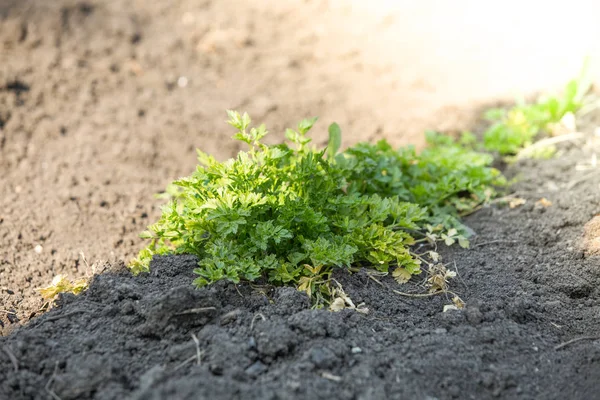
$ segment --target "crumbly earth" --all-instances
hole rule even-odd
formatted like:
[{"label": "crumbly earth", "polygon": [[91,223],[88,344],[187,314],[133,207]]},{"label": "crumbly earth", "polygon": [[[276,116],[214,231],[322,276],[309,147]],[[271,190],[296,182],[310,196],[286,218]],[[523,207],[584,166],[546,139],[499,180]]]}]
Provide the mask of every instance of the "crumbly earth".
[{"label": "crumbly earth", "polygon": [[[512,195],[526,200],[525,204],[512,208],[498,204],[483,208],[466,219],[466,224],[476,232],[471,249],[439,248],[448,266],[459,273],[450,286],[467,303],[464,309],[443,312],[443,305],[451,304],[450,295],[419,298],[401,296],[394,289],[415,293],[425,291],[418,279],[400,288],[390,277],[372,279],[365,270],[352,274],[340,269],[334,276],[355,303],[363,303],[370,310],[367,315],[348,309],[337,312],[311,309],[307,297],[294,289],[221,282],[205,289],[195,289],[191,283],[196,260],[193,256],[155,257],[149,274],[133,277],[121,264],[112,264],[95,276],[88,291],[79,296],[63,295],[57,307],[0,339],[0,399],[43,399],[53,396],[63,399],[222,399],[245,398],[276,399],[376,399],[399,398],[430,399],[483,399],[502,398],[587,399],[596,397],[600,389],[600,258],[588,245],[586,224],[600,213],[600,175],[593,159],[600,149],[600,138],[589,133],[583,140],[561,144],[556,158],[549,160],[522,160],[506,172],[517,179]],[[588,118],[586,132],[599,121]]]},{"label": "crumbly earth", "polygon": [[[191,284],[196,259],[189,256],[156,258],[151,273],[133,278],[122,264],[143,245],[136,235],[158,216],[160,202],[152,199],[170,180],[193,170],[195,146],[225,159],[239,149],[222,135],[225,108],[243,108],[278,132],[303,117],[319,114],[327,121],[336,119],[351,135],[346,144],[386,136],[397,143],[411,141],[425,128],[464,128],[474,114],[462,110],[442,108],[428,116],[414,114],[436,98],[424,83],[396,81],[385,65],[364,63],[360,34],[348,42],[346,32],[328,32],[329,18],[349,18],[330,12],[325,1],[308,2],[299,13],[293,1],[260,6],[261,2],[179,0],[153,3],[141,1],[4,0],[0,4],[0,334],[0,399],[217,399],[250,398],[271,399],[502,398],[591,399],[600,393],[600,257],[599,253],[600,175],[597,167],[599,112],[582,117],[579,130],[588,134],[584,139],[560,144],[558,157],[550,160],[523,160],[506,170],[509,176],[520,178],[512,190],[527,203],[514,208],[495,203],[465,219],[476,234],[469,249],[439,247],[446,263],[459,274],[450,286],[466,303],[466,309],[442,312],[452,296],[404,297],[392,291],[425,292],[418,278],[400,288],[389,277],[373,279],[364,271],[352,275],[340,270],[335,276],[356,304],[363,302],[370,312],[311,310],[306,296],[292,289],[220,283],[198,291]],[[41,298],[33,291],[61,272],[76,277],[91,273],[96,272],[89,290],[80,296],[63,295],[55,308],[40,316]]]},{"label": "crumbly earth", "polygon": [[[553,89],[578,72],[580,47],[595,43],[594,5],[570,9],[548,4],[544,20],[537,17],[537,8],[519,5],[520,13],[505,13],[511,8],[502,3],[495,8],[502,15],[482,37],[480,22],[488,19],[489,10],[474,0],[469,13],[435,0],[414,3],[405,2],[346,0],[284,0],[280,1],[196,0],[145,1],[141,0],[1,0],[0,5],[0,311],[0,336],[40,314],[43,302],[34,289],[49,284],[55,275],[64,274],[72,279],[93,274],[93,263],[128,261],[143,245],[137,234],[158,217],[161,202],[152,198],[172,180],[190,173],[196,165],[195,147],[225,160],[241,148],[230,137],[232,132],[225,124],[225,109],[248,111],[257,122],[265,122],[273,133],[272,141],[280,141],[283,130],[305,117],[321,116],[314,133],[316,143],[323,143],[328,122],[338,121],[344,132],[344,145],[386,138],[394,144],[422,144],[423,130],[457,131],[473,125],[484,102],[496,104],[500,95],[511,99],[515,90]],[[521,29],[532,12],[547,41]],[[552,28],[569,20],[578,20],[577,32]],[[540,46],[534,65],[513,62],[530,58],[530,46]],[[554,51],[562,42],[569,43],[570,58]],[[515,27],[510,47],[505,31],[507,22]],[[579,39],[570,43],[570,34]]]}]

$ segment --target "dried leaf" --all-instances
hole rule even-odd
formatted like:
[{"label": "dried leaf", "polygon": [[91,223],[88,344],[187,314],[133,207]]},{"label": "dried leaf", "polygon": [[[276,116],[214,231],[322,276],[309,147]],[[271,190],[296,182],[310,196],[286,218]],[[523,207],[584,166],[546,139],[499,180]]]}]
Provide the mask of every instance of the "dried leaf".
[{"label": "dried leaf", "polygon": [[452,300],[454,304],[457,308],[458,309],[463,309],[465,305],[465,304],[462,299],[461,300],[458,296],[454,296],[452,299]]},{"label": "dried leaf", "polygon": [[443,275],[439,274],[434,274],[436,275],[432,275],[428,280],[428,283],[430,287],[429,291],[432,292],[442,291],[446,291],[447,289],[447,283]]},{"label": "dried leaf", "polygon": [[355,309],[356,307],[351,299],[343,290],[340,284],[336,281],[338,285],[338,289],[333,289],[333,294],[334,298],[336,295],[344,301],[348,309],[349,308]]},{"label": "dried leaf", "polygon": [[522,205],[526,203],[527,201],[526,199],[515,197],[516,198],[512,198],[509,202],[509,207],[512,209]]},{"label": "dried leaf", "polygon": [[448,311],[454,310],[458,310],[458,307],[456,305],[452,304],[446,304],[448,305],[444,305],[443,310],[444,313]]},{"label": "dried leaf", "polygon": [[342,310],[346,308],[346,304],[344,300],[340,297],[336,297],[331,303],[330,306],[330,310],[336,312]]},{"label": "dried leaf", "polygon": [[428,272],[430,276],[427,280],[427,284],[429,287],[429,292],[431,293],[440,291],[444,292],[448,290],[448,280],[456,277],[457,273],[454,271],[449,270],[442,264],[437,264],[432,266]]},{"label": "dried leaf", "polygon": [[432,261],[437,263],[437,262],[441,261],[442,258],[440,254],[434,251],[429,251],[429,256],[432,260]]},{"label": "dried leaf", "polygon": [[305,292],[309,298],[311,297],[312,293],[312,287],[311,282],[312,284],[312,279],[308,277],[300,277],[299,282],[298,290],[301,291]]},{"label": "dried leaf", "polygon": [[546,208],[551,206],[552,204],[553,203],[545,198],[542,198],[537,201],[536,201],[535,205],[537,206],[541,206]]},{"label": "dried leaf", "polygon": [[412,274],[405,269],[400,267],[399,267],[394,270],[392,274],[394,278],[399,284],[403,284],[409,281],[412,275]]},{"label": "dried leaf", "polygon": [[63,293],[70,292],[68,293],[78,294],[87,288],[88,284],[87,279],[81,278],[74,281],[70,281],[65,275],[61,275],[59,274],[54,277],[51,284],[46,287],[36,289],[40,294],[44,300],[49,301],[53,300],[59,293]]},{"label": "dried leaf", "polygon": [[465,305],[463,301],[457,296],[452,297],[453,304],[448,304],[443,306],[443,312],[445,312],[453,310],[459,310],[463,309]]},{"label": "dried leaf", "polygon": [[364,303],[360,303],[354,310],[362,314],[368,314],[369,312],[369,310]]}]

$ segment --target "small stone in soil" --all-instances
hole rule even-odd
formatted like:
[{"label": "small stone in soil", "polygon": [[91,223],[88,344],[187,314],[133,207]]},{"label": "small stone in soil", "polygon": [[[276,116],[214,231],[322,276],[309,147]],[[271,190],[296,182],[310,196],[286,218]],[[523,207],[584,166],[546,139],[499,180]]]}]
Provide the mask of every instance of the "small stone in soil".
[{"label": "small stone in soil", "polygon": [[316,347],[310,350],[310,361],[318,368],[324,369],[328,369],[332,367],[336,364],[337,360],[335,353],[328,348],[324,347]]},{"label": "small stone in soil", "polygon": [[268,367],[260,361],[256,361],[256,362],[249,366],[245,371],[247,374],[253,377],[256,377],[261,374],[267,371]]}]

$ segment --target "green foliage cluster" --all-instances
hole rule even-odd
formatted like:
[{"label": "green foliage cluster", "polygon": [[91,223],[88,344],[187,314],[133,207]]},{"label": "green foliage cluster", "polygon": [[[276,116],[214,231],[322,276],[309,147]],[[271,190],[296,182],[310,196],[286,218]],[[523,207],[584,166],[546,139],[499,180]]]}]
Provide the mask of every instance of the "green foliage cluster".
[{"label": "green foliage cluster", "polygon": [[151,241],[129,265],[134,273],[148,271],[151,258],[156,254],[196,254],[199,259],[195,284],[202,286],[224,279],[234,282],[263,278],[273,284],[295,284],[321,302],[327,298],[329,277],[333,268],[360,265],[386,272],[393,268],[397,276],[420,273],[420,261],[411,254],[410,246],[434,232],[453,241],[452,236],[467,246],[466,233],[458,218],[461,212],[472,210],[495,194],[492,186],[503,182],[500,172],[490,167],[492,157],[466,148],[450,138],[431,132],[427,136],[430,147],[419,153],[412,146],[395,150],[384,140],[374,144],[361,143],[340,153],[341,133],[336,123],[329,126],[329,145],[323,149],[312,148],[307,134],[317,119],[302,120],[295,130],[287,129],[285,135],[290,144],[266,145],[261,140],[267,133],[265,126],[251,127],[249,115],[229,111],[229,124],[238,130],[234,138],[248,144],[248,149],[224,163],[198,150],[200,165],[192,175],[173,182],[179,188],[163,210],[162,218],[141,235]]},{"label": "green foliage cluster", "polygon": [[502,155],[514,155],[521,149],[530,145],[541,132],[547,131],[550,125],[558,123],[569,113],[575,114],[583,105],[584,97],[591,87],[591,81],[587,73],[587,63],[586,61],[579,78],[571,80],[565,87],[561,95],[541,96],[535,103],[529,104],[523,101],[509,109],[490,109],[485,114],[485,118],[493,123],[483,134],[483,143],[485,150],[497,152]]}]

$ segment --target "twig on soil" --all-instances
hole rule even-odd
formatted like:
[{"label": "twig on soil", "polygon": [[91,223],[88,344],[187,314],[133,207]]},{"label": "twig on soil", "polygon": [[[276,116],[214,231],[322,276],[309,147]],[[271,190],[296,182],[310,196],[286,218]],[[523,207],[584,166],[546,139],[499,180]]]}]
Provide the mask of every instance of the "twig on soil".
[{"label": "twig on soil", "polygon": [[387,286],[385,285],[371,274],[366,275],[372,280],[378,284],[382,287],[387,288]]},{"label": "twig on soil", "polygon": [[243,294],[241,292],[238,287],[238,285],[234,285],[234,287],[240,296],[240,297],[244,298]]},{"label": "twig on soil", "polygon": [[16,315],[16,312],[13,312],[8,310],[0,309],[0,312],[7,314],[11,314]]},{"label": "twig on soil", "polygon": [[554,350],[559,350],[574,343],[576,343],[580,341],[589,340],[600,340],[600,336],[583,336],[585,337],[576,338],[560,344],[554,347]]},{"label": "twig on soil", "polygon": [[56,377],[56,374],[58,370],[58,361],[57,363],[56,361],[54,370],[52,375],[46,384],[45,387],[46,392],[54,399],[57,400],[63,400],[50,388]]},{"label": "twig on soil", "polygon": [[490,241],[478,243],[473,244],[473,248],[487,245],[491,244],[502,243],[517,243],[517,241],[511,240],[493,240],[491,241]]},{"label": "twig on soil", "polygon": [[195,334],[191,335],[196,347],[196,354],[185,360],[172,371],[176,371],[182,368],[191,362],[195,360],[197,365],[201,365],[202,356],[202,352],[200,348],[200,344],[199,340]]},{"label": "twig on soil", "polygon": [[384,288],[389,289],[393,292],[399,295],[406,297],[419,298],[428,297],[444,293],[449,294],[456,296],[455,292],[451,292],[446,290],[439,290],[434,292],[422,293],[408,293],[399,291],[394,289],[390,289],[387,285],[380,281],[370,274],[368,274],[368,277],[377,283]]},{"label": "twig on soil", "polygon": [[[96,262],[90,266],[87,260],[83,251],[80,251],[80,256],[86,266],[86,270],[85,273],[87,278],[89,279],[94,275],[96,274],[96,266],[97,262]],[[90,274],[91,271],[91,276]]]},{"label": "twig on soil", "polygon": [[192,314],[196,314],[205,312],[217,310],[216,309],[215,307],[203,307],[201,308],[194,308],[186,310],[184,310],[184,311],[174,314],[178,316],[181,315]]},{"label": "twig on soil", "polygon": [[455,260],[454,261],[454,270],[456,271],[456,275],[465,288],[467,285],[465,281],[463,279],[460,273],[459,273],[457,264]]},{"label": "twig on soil", "polygon": [[261,313],[256,313],[258,314],[255,314],[251,322],[250,330],[253,330],[254,324],[257,318],[257,317],[261,317],[262,321],[266,321],[266,320],[265,316]]},{"label": "twig on soil", "polygon": [[54,321],[74,315],[88,312],[85,310],[75,310],[71,312],[70,312],[60,315],[46,318],[44,322],[49,322]]},{"label": "twig on soil", "polygon": [[192,338],[196,346],[196,353],[197,361],[197,365],[201,365],[202,352],[201,352],[200,348],[200,344],[199,340],[195,334],[191,334]]},{"label": "twig on soil", "polygon": [[429,266],[433,265],[432,264],[419,254],[412,252],[410,252],[411,255],[419,260],[425,264]]},{"label": "twig on soil", "polygon": [[428,297],[444,293],[450,293],[452,292],[444,291],[439,291],[428,293],[414,293],[416,294],[402,292],[392,289],[393,292],[399,295],[407,297],[412,297],[417,298]]},{"label": "twig on soil", "polygon": [[197,359],[197,355],[194,355],[184,361],[176,367],[175,367],[173,371],[176,371],[182,368],[194,360]]},{"label": "twig on soil", "polygon": [[5,345],[3,347],[3,351],[7,354],[13,365],[15,373],[16,372],[18,372],[19,366],[19,365],[18,361],[16,357],[9,348]]},{"label": "twig on soil", "polygon": [[537,149],[542,148],[563,142],[567,141],[576,140],[585,137],[585,134],[580,132],[575,132],[566,134],[554,137],[552,137],[540,140],[533,144],[523,149],[517,154],[516,158],[520,159],[532,153],[532,151]]},{"label": "twig on soil", "polygon": [[330,373],[325,371],[326,372],[322,372],[321,376],[326,379],[331,380],[336,382],[340,382],[342,379],[340,376],[334,375]]}]

